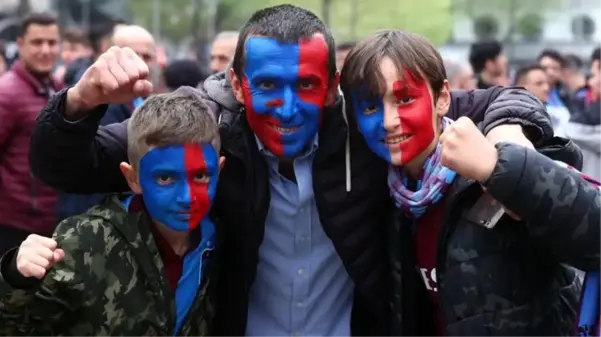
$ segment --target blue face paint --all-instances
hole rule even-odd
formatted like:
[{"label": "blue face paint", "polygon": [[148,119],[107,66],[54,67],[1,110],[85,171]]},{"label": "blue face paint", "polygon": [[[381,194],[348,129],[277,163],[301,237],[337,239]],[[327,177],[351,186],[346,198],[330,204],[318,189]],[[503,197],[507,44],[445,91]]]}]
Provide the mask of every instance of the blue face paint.
[{"label": "blue face paint", "polygon": [[176,231],[189,231],[195,229],[208,213],[215,197],[219,169],[218,155],[211,145],[205,144],[187,144],[154,148],[144,155],[140,161],[139,168],[139,178],[144,202],[149,213],[155,220]]},{"label": "blue face paint", "polygon": [[354,92],[352,96],[353,101],[352,103],[355,111],[357,123],[360,131],[365,139],[370,149],[379,156],[391,164],[391,159],[390,152],[385,142],[383,141],[387,135],[387,132],[384,127],[384,107],[382,99],[374,97],[365,97],[358,92]]},{"label": "blue face paint", "polygon": [[295,157],[310,143],[317,133],[321,118],[321,113],[328,93],[328,49],[323,37],[316,37],[291,44],[282,43],[273,38],[253,36],[247,39],[245,46],[245,64],[242,82],[247,119],[252,130],[263,143],[274,155],[282,157]]}]

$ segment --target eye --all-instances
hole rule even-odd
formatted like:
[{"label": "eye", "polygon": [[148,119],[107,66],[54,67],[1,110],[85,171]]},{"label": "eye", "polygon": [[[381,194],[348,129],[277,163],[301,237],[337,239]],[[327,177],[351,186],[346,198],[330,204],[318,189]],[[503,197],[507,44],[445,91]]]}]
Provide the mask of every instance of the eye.
[{"label": "eye", "polygon": [[270,90],[275,88],[276,87],[275,82],[271,81],[263,81],[259,83],[258,86],[261,90]]},{"label": "eye", "polygon": [[199,183],[205,184],[209,183],[210,178],[207,174],[201,173],[196,173],[193,178],[194,182]]},{"label": "eye", "polygon": [[170,184],[174,182],[175,179],[172,176],[163,174],[164,175],[159,175],[157,178],[157,183],[162,186],[170,185]]},{"label": "eye", "polygon": [[378,105],[374,103],[367,103],[364,105],[363,112],[365,115],[369,115],[375,113],[378,109]]},{"label": "eye", "polygon": [[401,98],[397,100],[397,104],[400,105],[406,104],[410,103],[414,101],[414,99],[410,97],[405,97],[407,98]]},{"label": "eye", "polygon": [[298,87],[302,90],[310,90],[314,88],[314,84],[310,81],[301,81],[300,83],[299,81]]}]

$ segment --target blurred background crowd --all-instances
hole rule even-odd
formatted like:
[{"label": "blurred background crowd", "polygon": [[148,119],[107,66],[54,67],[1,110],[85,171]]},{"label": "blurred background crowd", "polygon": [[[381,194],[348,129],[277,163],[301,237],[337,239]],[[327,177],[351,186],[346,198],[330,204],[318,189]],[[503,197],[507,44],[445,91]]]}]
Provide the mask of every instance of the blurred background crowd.
[{"label": "blurred background crowd", "polygon": [[[283,3],[292,3],[318,13],[331,28],[337,41],[337,64],[341,69],[346,54],[357,40],[380,28],[397,28],[419,33],[437,45],[445,62],[449,80],[453,89],[468,89],[515,85],[524,86],[546,104],[557,134],[573,139],[583,150],[585,173],[601,179],[601,152],[599,52],[601,37],[601,6],[598,0],[293,0],[285,1],[253,0],[0,0],[0,142],[0,212],[5,215],[0,221],[0,255],[5,241],[8,248],[31,232],[44,234],[62,218],[82,213],[103,196],[59,194],[36,179],[29,171],[28,148],[36,117],[52,93],[64,86],[72,86],[99,55],[113,45],[132,48],[151,68],[156,90],[162,93],[185,85],[198,86],[212,73],[224,71],[233,57],[237,42],[237,30],[256,9]],[[111,105],[101,124],[119,122],[128,118],[137,103]],[[28,219],[54,219],[35,222],[27,226],[17,224],[31,223]]]}]

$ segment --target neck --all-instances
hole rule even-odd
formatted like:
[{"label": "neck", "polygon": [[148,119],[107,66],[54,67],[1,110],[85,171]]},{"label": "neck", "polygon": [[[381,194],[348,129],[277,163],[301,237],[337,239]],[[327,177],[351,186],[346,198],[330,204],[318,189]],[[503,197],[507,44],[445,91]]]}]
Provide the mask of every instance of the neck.
[{"label": "neck", "polygon": [[160,223],[155,220],[155,224],[158,231],[169,244],[173,250],[178,256],[182,256],[186,254],[189,248],[189,233],[185,232],[175,231]]},{"label": "neck", "polygon": [[576,76],[572,77],[568,83],[568,84],[570,91],[574,92],[586,86],[586,81],[584,77],[582,76]]},{"label": "neck", "polygon": [[403,168],[411,178],[415,180],[419,179],[423,169],[424,164],[426,160],[435,150],[439,139],[435,138],[432,143],[428,146],[429,147],[411,161],[405,164]]},{"label": "neck", "polygon": [[489,85],[493,85],[494,81],[494,79],[493,75],[486,71],[484,71],[480,73],[480,77],[483,82]]}]

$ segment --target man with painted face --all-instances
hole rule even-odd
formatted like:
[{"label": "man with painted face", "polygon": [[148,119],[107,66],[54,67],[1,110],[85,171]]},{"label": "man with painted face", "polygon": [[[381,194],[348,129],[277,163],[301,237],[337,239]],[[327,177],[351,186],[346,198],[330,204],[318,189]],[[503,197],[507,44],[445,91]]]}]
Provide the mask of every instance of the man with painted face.
[{"label": "man with painted face", "polygon": [[21,245],[5,254],[0,261],[0,315],[2,335],[49,335],[194,336],[209,335],[214,314],[216,261],[212,254],[219,230],[208,213],[215,197],[219,171],[225,160],[219,157],[220,140],[214,116],[195,95],[180,91],[152,97],[134,112],[128,123],[128,162],[120,163],[121,170],[133,194],[115,195],[81,215],[68,218],[59,224],[52,238],[31,235]]},{"label": "man with painted face", "polygon": [[[227,160],[221,174],[213,209],[224,229],[222,269],[219,280],[219,297],[214,334],[237,335],[386,335],[388,331],[389,272],[385,249],[384,223],[389,200],[386,182],[387,165],[368,149],[355,124],[347,125],[344,102],[339,94],[333,37],[327,27],[312,12],[290,5],[282,5],[258,10],[242,28],[232,68],[207,80],[199,92],[219,115],[223,154]],[[148,90],[147,71],[128,50],[114,48],[101,58],[73,89],[59,93],[39,117],[31,153],[31,164],[36,175],[58,188],[78,192],[119,191],[127,187],[115,166],[123,159],[127,130],[124,124],[97,127],[97,122],[106,109],[104,104],[143,95]],[[456,119],[463,114],[485,123],[491,127],[512,122],[527,126],[533,141],[543,137],[550,128],[543,110],[523,110],[515,104],[487,110],[489,102],[499,99],[520,100],[504,89],[496,88],[487,91],[454,93],[449,115]],[[497,135],[506,125],[495,128]],[[94,176],[93,182],[82,176]]]},{"label": "man with painted face", "polygon": [[[370,149],[388,164],[388,183],[391,197],[395,204],[388,224],[389,252],[393,278],[392,315],[392,335],[500,335],[570,335],[574,333],[581,285],[573,270],[562,263],[587,271],[599,269],[600,202],[598,190],[580,176],[543,155],[525,147],[533,147],[526,139],[513,138],[519,144],[500,142],[495,146],[483,136],[471,120],[464,117],[455,122],[448,118],[453,101],[442,60],[435,47],[422,37],[402,31],[389,30],[375,33],[359,43],[348,55],[341,77],[341,85],[345,96],[352,104],[353,112],[349,117],[355,120]],[[574,165],[582,165],[579,150],[566,140],[544,136],[533,143],[550,158],[560,158]],[[525,111],[543,111],[543,105],[531,94],[513,89],[508,89],[520,102],[496,100],[490,108],[511,104],[517,107],[516,116]],[[499,202],[517,219],[507,216]],[[485,133],[493,132],[485,123],[482,129]],[[486,186],[490,195],[485,194],[481,186]]]}]

